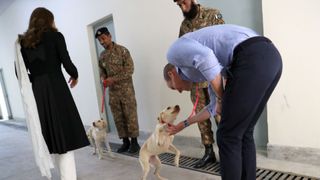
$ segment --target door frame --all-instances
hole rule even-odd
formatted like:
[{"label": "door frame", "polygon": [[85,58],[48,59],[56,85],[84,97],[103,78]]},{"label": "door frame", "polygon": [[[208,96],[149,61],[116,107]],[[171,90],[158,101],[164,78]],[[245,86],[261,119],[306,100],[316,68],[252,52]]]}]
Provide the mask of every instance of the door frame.
[{"label": "door frame", "polygon": [[[106,92],[106,96],[104,99],[104,112],[102,115],[101,112],[102,104],[101,104],[103,93],[103,87],[100,79],[98,61],[99,58],[98,49],[95,37],[95,31],[94,33],[95,28],[103,25],[107,23],[112,21],[114,25],[114,23],[112,14],[110,14],[97,20],[87,25],[87,29],[89,42],[90,49],[91,61],[94,77],[94,81],[96,89],[97,100],[99,109],[99,113],[101,117],[101,118],[106,119],[108,123],[108,127],[107,131],[110,132],[116,131],[115,122],[114,124],[113,118],[108,102],[108,89]],[[115,34],[112,34],[113,41],[115,41]]]}]

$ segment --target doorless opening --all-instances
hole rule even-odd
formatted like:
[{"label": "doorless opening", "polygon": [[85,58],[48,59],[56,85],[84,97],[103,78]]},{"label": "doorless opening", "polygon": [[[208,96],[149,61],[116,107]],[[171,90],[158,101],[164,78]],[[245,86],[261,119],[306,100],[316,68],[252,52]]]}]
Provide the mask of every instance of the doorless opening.
[{"label": "doorless opening", "polygon": [[[99,112],[101,109],[101,102],[103,94],[103,87],[101,83],[99,72],[98,62],[100,54],[104,49],[95,38],[95,33],[99,28],[103,27],[107,27],[112,37],[112,41],[116,42],[116,38],[115,34],[114,23],[112,14],[109,15],[98,20],[89,25],[88,26],[89,40],[92,63],[95,82],[96,87],[97,97],[99,104]],[[108,92],[108,88],[106,93],[104,107],[104,111],[105,113],[100,115],[104,118],[107,119],[109,131],[112,132],[116,131],[116,129],[112,114],[108,103],[109,99]]]},{"label": "doorless opening", "polygon": [[4,79],[3,75],[3,71],[4,70],[0,69],[0,118],[1,120],[5,120],[12,119],[12,116],[9,102]]}]

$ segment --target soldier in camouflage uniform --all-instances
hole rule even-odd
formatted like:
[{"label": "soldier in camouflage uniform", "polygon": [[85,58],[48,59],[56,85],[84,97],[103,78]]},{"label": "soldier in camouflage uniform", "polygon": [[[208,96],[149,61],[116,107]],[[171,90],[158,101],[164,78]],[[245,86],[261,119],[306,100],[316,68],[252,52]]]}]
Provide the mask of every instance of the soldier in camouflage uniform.
[{"label": "soldier in camouflage uniform", "polygon": [[[97,30],[95,37],[99,40],[100,44],[106,49],[100,54],[99,62],[100,76],[103,82],[104,86],[109,88],[109,103],[113,116],[116,126],[118,134],[120,139],[123,139],[123,145],[116,151],[123,152],[127,151],[131,153],[136,153],[139,151],[140,147],[137,141],[137,138],[139,134],[139,128],[137,114],[137,108],[134,89],[133,85],[132,76],[134,70],[134,66],[133,61],[128,50],[124,47],[115,43],[111,39],[111,35],[106,27],[104,27]],[[129,139],[129,138],[131,138],[131,143]]]},{"label": "soldier in camouflage uniform", "polygon": [[[199,4],[197,4],[195,0],[173,0],[181,9],[185,18],[184,19],[180,27],[179,37],[189,32],[193,32],[194,31],[208,26],[220,24],[224,24],[224,21],[220,12],[218,9],[208,8],[204,7]],[[210,119],[206,119],[208,120],[198,123],[198,127],[200,131],[201,135],[202,143],[205,147],[205,153],[202,159],[195,163],[194,168],[200,168],[211,162],[216,162],[216,158],[213,149],[212,145],[214,142],[212,127]],[[201,111],[208,103],[209,105],[210,99],[208,93],[208,85],[206,81],[202,83],[193,83],[190,95],[193,103],[194,104],[197,98],[196,95],[196,88],[198,85],[198,91],[199,97],[198,104],[196,108],[197,113]]]}]

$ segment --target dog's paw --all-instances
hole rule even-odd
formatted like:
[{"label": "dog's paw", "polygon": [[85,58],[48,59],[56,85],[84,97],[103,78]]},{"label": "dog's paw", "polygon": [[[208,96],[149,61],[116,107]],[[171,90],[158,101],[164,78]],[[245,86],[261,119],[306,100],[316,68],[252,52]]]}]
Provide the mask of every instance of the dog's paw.
[{"label": "dog's paw", "polygon": [[110,156],[113,160],[115,157],[115,156],[112,152],[108,152],[109,158]]},{"label": "dog's paw", "polygon": [[98,157],[100,161],[101,160],[104,158],[101,156]]},{"label": "dog's paw", "polygon": [[179,160],[175,160],[174,165],[177,167],[179,167]]},{"label": "dog's paw", "polygon": [[168,179],[160,176],[156,178],[159,180],[168,180]]}]

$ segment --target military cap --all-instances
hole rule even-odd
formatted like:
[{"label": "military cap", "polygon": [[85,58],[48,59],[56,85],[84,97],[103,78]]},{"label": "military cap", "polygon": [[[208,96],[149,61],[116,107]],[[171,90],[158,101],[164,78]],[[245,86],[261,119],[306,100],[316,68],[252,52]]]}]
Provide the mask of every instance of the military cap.
[{"label": "military cap", "polygon": [[103,27],[101,28],[100,28],[96,31],[95,36],[95,38],[97,38],[101,35],[104,34],[109,35],[110,33],[107,27]]}]

